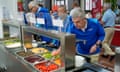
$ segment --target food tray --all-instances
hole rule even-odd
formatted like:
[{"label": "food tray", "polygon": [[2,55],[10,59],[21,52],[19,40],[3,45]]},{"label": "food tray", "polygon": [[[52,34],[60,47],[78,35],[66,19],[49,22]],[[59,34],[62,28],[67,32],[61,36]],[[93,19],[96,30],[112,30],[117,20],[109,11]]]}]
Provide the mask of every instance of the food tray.
[{"label": "food tray", "polygon": [[52,59],[53,60],[57,58],[60,58],[60,55],[57,55],[53,56],[52,57],[51,52],[45,52],[47,53],[39,54],[39,55],[43,57],[47,60],[51,60]]},{"label": "food tray", "polygon": [[34,64],[39,63],[45,61],[45,58],[42,57],[38,55],[30,55],[32,56],[25,57],[24,60],[29,63]]},{"label": "food tray", "polygon": [[48,60],[48,61],[41,62],[33,65],[33,67],[37,70],[41,72],[52,72],[56,71],[60,69],[59,65],[56,64]]},{"label": "food tray", "polygon": [[5,45],[6,48],[16,48],[21,47],[21,43],[12,43],[14,44]]},{"label": "food tray", "polygon": [[6,48],[14,48],[22,46],[21,45],[21,41],[20,40],[15,38],[16,39],[10,39],[4,40],[4,44]]},{"label": "food tray", "polygon": [[21,50],[22,51],[18,51],[14,53],[19,57],[23,57],[21,58],[27,57],[33,55],[34,55],[34,53],[30,51],[27,51],[25,54],[25,51]]},{"label": "food tray", "polygon": [[31,51],[36,54],[41,54],[47,52],[49,52],[46,48],[40,47],[35,48],[37,47],[33,48],[29,51]]}]

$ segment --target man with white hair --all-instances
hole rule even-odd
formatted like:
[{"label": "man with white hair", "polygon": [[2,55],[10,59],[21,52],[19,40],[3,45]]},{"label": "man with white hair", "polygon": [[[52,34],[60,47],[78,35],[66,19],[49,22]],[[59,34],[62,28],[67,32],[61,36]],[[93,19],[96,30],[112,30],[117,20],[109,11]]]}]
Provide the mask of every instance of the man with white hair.
[{"label": "man with white hair", "polygon": [[[35,27],[40,28],[48,29],[52,27],[52,20],[48,9],[44,7],[43,6],[41,2],[39,0],[39,2],[36,0],[35,1],[31,1],[28,5],[28,6],[32,13],[34,13],[36,18],[36,22]],[[50,42],[52,40],[49,38],[41,36],[41,39],[44,41]]]},{"label": "man with white hair", "polygon": [[[83,10],[79,9],[75,10],[73,10],[73,12],[71,14],[72,19],[73,23],[74,24],[69,24],[67,32],[70,33],[75,34],[76,36],[76,41],[77,39],[76,46],[76,54],[79,55],[85,55],[90,56],[92,64],[93,63],[98,62],[100,50],[100,45],[103,40],[105,35],[103,27],[101,25],[97,19],[94,19],[90,18],[92,19],[87,19],[85,18],[85,14]],[[57,49],[59,50],[54,53],[57,54],[58,51],[60,51],[60,49]]]},{"label": "man with white hair", "polygon": [[102,45],[104,49],[104,55],[102,56],[107,55],[115,55],[115,53],[111,50],[110,45],[114,34],[115,28],[114,30],[116,16],[114,12],[113,12],[111,8],[111,4],[109,3],[104,3],[103,7],[104,13],[103,18],[102,16],[101,24],[103,25],[105,32],[105,38],[102,44]]},{"label": "man with white hair", "polygon": [[44,7],[43,6],[42,2],[38,1],[32,1],[30,2],[29,2],[28,6],[31,11],[31,12],[36,13],[38,10],[40,12],[44,12],[49,13],[48,9]]}]

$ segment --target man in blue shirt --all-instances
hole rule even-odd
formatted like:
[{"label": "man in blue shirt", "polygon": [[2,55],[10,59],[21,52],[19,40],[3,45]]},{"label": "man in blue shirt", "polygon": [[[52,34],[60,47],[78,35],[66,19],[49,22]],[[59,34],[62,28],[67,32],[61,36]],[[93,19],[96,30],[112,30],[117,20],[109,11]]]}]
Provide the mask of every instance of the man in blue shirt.
[{"label": "man in blue shirt", "polygon": [[115,28],[114,30],[116,16],[114,12],[113,12],[111,8],[111,4],[109,3],[104,3],[103,10],[105,11],[101,21],[102,26],[103,25],[105,32],[105,38],[102,44],[102,46],[104,49],[104,55],[115,55],[115,54],[110,47],[111,42],[114,34]]},{"label": "man in blue shirt", "polygon": [[[36,22],[35,27],[39,28],[48,29],[52,27],[52,20],[48,9],[43,7],[41,3],[40,5],[39,2],[33,1],[31,1],[28,6],[32,13],[33,12],[34,13],[36,18]],[[41,36],[41,40],[44,41],[50,42],[52,40],[50,38],[43,36]]]},{"label": "man in blue shirt", "polygon": [[[61,26],[60,25],[56,26],[53,27],[56,27],[56,30],[60,31],[59,30],[59,28],[61,28],[62,33],[63,32],[66,32],[66,28],[67,28],[70,21],[70,17],[67,13],[66,7],[64,5],[60,5],[58,8],[56,15],[52,15],[53,19],[56,20],[61,20],[63,23],[62,22],[63,26],[59,27]],[[58,24],[59,24],[59,23],[58,22]]]},{"label": "man in blue shirt", "polygon": [[[54,29],[61,32],[66,32],[66,30],[68,26],[70,23],[71,22],[72,22],[70,19],[70,17],[67,13],[66,7],[64,5],[60,5],[58,8],[57,13],[57,17],[53,17],[55,21],[56,20],[61,20],[63,23],[62,22],[63,26],[62,27],[58,26],[54,26]],[[59,41],[55,40],[53,40],[51,44],[52,45],[59,46],[60,42],[59,44]]]},{"label": "man in blue shirt", "polygon": [[[74,10],[71,15],[72,19],[72,20],[74,24],[69,24],[68,29],[66,31],[69,33],[75,34],[76,36],[76,42],[77,40],[76,45],[76,53],[79,55],[88,55],[89,57],[89,54],[91,58],[91,62],[97,62],[99,57],[100,50],[100,46],[99,46],[103,40],[105,35],[104,29],[103,28],[99,22],[98,20],[94,19],[85,19],[85,15],[84,11],[80,10],[82,9],[76,9],[78,10]],[[53,55],[59,53],[60,51],[60,49],[56,50],[58,51],[55,51],[52,53]]]}]

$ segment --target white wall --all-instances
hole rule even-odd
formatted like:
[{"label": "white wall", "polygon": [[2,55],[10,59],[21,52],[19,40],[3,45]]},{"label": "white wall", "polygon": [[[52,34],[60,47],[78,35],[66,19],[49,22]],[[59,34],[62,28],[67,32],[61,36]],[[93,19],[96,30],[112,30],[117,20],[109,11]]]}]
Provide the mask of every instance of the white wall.
[{"label": "white wall", "polygon": [[2,7],[6,7],[8,9],[9,13],[13,15],[14,16],[16,16],[17,12],[17,0],[0,0],[0,9],[2,9]]},{"label": "white wall", "polygon": [[83,9],[81,10],[84,10],[84,2],[86,1],[82,0],[81,0],[81,4],[80,5],[82,6],[79,6]]},{"label": "white wall", "polygon": [[3,38],[3,30],[1,21],[2,19],[2,8],[4,4],[4,0],[0,0],[0,38]]},{"label": "white wall", "polygon": [[11,15],[15,17],[16,17],[17,13],[17,0],[3,0],[6,1],[5,4],[5,5],[10,12]]},{"label": "white wall", "polygon": [[7,8],[9,13],[11,14],[9,15],[13,18],[16,18],[17,16],[17,0],[0,0],[0,38],[3,38],[3,33],[2,22],[1,21],[3,17],[2,14],[3,14],[2,11],[2,7],[6,7]]}]

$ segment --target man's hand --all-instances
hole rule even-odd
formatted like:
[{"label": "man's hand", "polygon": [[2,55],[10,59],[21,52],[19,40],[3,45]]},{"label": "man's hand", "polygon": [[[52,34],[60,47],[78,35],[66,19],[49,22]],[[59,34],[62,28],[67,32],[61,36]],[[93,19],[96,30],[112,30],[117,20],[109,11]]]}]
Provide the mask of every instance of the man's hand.
[{"label": "man's hand", "polygon": [[61,48],[60,46],[58,49],[53,51],[52,53],[52,57],[53,56],[60,54]]},{"label": "man's hand", "polygon": [[92,46],[90,50],[90,53],[94,53],[95,52],[97,47],[96,44]]},{"label": "man's hand", "polygon": [[105,23],[101,20],[100,23],[103,27]]}]

